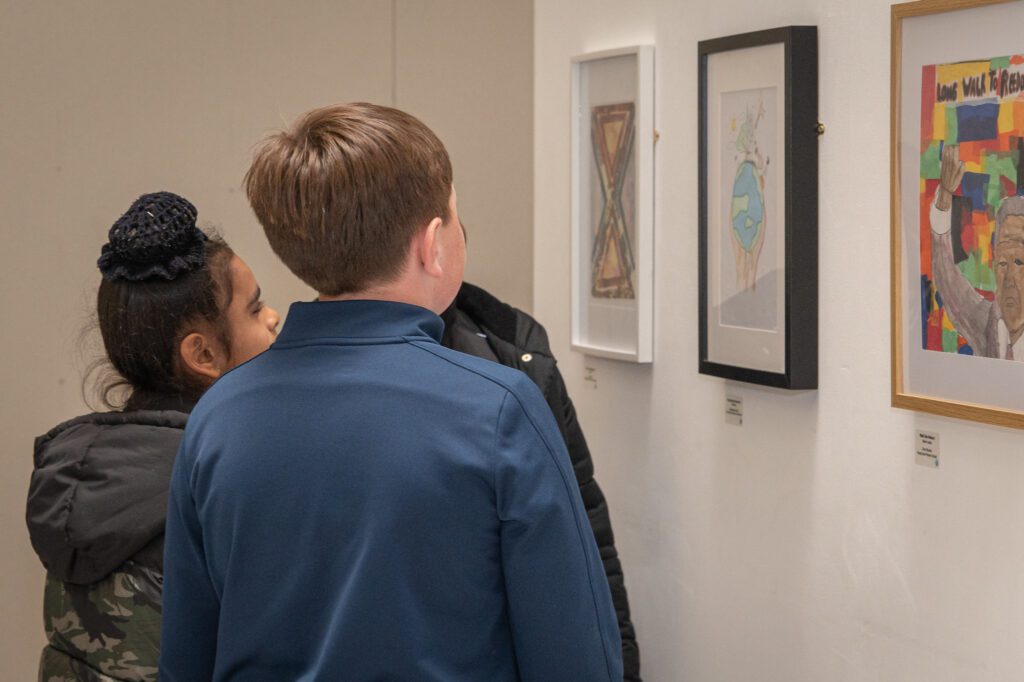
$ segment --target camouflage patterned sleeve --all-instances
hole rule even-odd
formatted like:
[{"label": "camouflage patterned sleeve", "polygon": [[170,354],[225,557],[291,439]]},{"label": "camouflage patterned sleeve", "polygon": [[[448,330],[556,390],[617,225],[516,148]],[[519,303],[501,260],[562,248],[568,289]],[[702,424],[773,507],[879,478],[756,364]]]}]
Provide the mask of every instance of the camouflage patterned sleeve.
[{"label": "camouflage patterned sleeve", "polygon": [[157,678],[161,616],[161,576],[157,571],[128,562],[102,580],[90,585],[66,584],[51,576],[47,577],[44,602],[44,618],[48,645],[41,656],[39,678],[42,682],[115,682],[120,681],[155,682]]}]

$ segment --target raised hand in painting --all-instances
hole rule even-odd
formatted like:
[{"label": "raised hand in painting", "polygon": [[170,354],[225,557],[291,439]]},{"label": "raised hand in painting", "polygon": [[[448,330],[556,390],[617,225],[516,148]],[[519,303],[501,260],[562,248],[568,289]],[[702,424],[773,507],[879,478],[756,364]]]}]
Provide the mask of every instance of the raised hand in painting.
[{"label": "raised hand in painting", "polygon": [[975,355],[994,358],[1005,357],[1000,349],[997,327],[999,313],[993,302],[980,295],[957,265],[954,257],[952,228],[953,216],[951,210],[953,193],[959,188],[965,171],[964,163],[960,159],[958,145],[944,145],[941,156],[940,176],[934,204],[929,213],[931,232],[931,262],[933,282],[944,303],[944,311],[960,336],[964,337]]},{"label": "raised hand in painting", "polygon": [[936,193],[935,207],[942,211],[949,211],[952,204],[952,196],[960,186],[965,170],[964,164],[959,158],[959,145],[944,145],[941,156],[940,179],[940,185]]}]

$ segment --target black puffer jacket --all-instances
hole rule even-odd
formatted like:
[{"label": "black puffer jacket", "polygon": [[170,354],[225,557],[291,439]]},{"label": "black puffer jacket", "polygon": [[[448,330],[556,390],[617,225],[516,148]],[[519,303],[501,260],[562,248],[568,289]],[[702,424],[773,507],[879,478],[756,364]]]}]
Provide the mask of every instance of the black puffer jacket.
[{"label": "black puffer jacket", "polygon": [[47,571],[43,608],[47,643],[40,660],[40,679],[63,681],[156,680],[160,633],[164,527],[171,470],[191,406],[174,400],[154,400],[143,406],[141,396],[133,398],[135,410],[86,415],[63,423],[37,439],[26,514],[32,544]]},{"label": "black puffer jacket", "polygon": [[481,288],[464,282],[454,304],[441,316],[445,322],[444,345],[458,351],[492,360],[524,372],[537,384],[551,408],[567,446],[582,496],[602,559],[617,615],[623,647],[624,681],[639,682],[639,654],[620,562],[617,553],[607,505],[603,494],[594,477],[593,465],[588,447],[566,388],[551,351],[546,332],[538,322],[525,313],[502,302]]}]

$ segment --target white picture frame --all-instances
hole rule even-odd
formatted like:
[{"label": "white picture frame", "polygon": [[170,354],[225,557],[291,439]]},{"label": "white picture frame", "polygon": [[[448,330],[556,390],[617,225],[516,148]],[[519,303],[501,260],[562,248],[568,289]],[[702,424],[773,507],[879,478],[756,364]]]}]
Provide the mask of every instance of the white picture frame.
[{"label": "white picture frame", "polygon": [[592,356],[637,363],[653,362],[654,144],[654,46],[643,45],[578,55],[571,60],[572,245],[571,249],[572,305],[571,348]]}]

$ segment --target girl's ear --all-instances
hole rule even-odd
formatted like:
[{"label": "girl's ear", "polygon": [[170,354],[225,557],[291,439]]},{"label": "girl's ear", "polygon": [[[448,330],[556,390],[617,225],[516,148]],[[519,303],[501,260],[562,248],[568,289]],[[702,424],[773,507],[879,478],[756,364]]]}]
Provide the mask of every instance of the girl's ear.
[{"label": "girl's ear", "polygon": [[182,339],[179,349],[180,356],[186,370],[194,374],[212,381],[217,379],[224,372],[226,365],[224,352],[211,335],[200,332],[192,332]]}]

